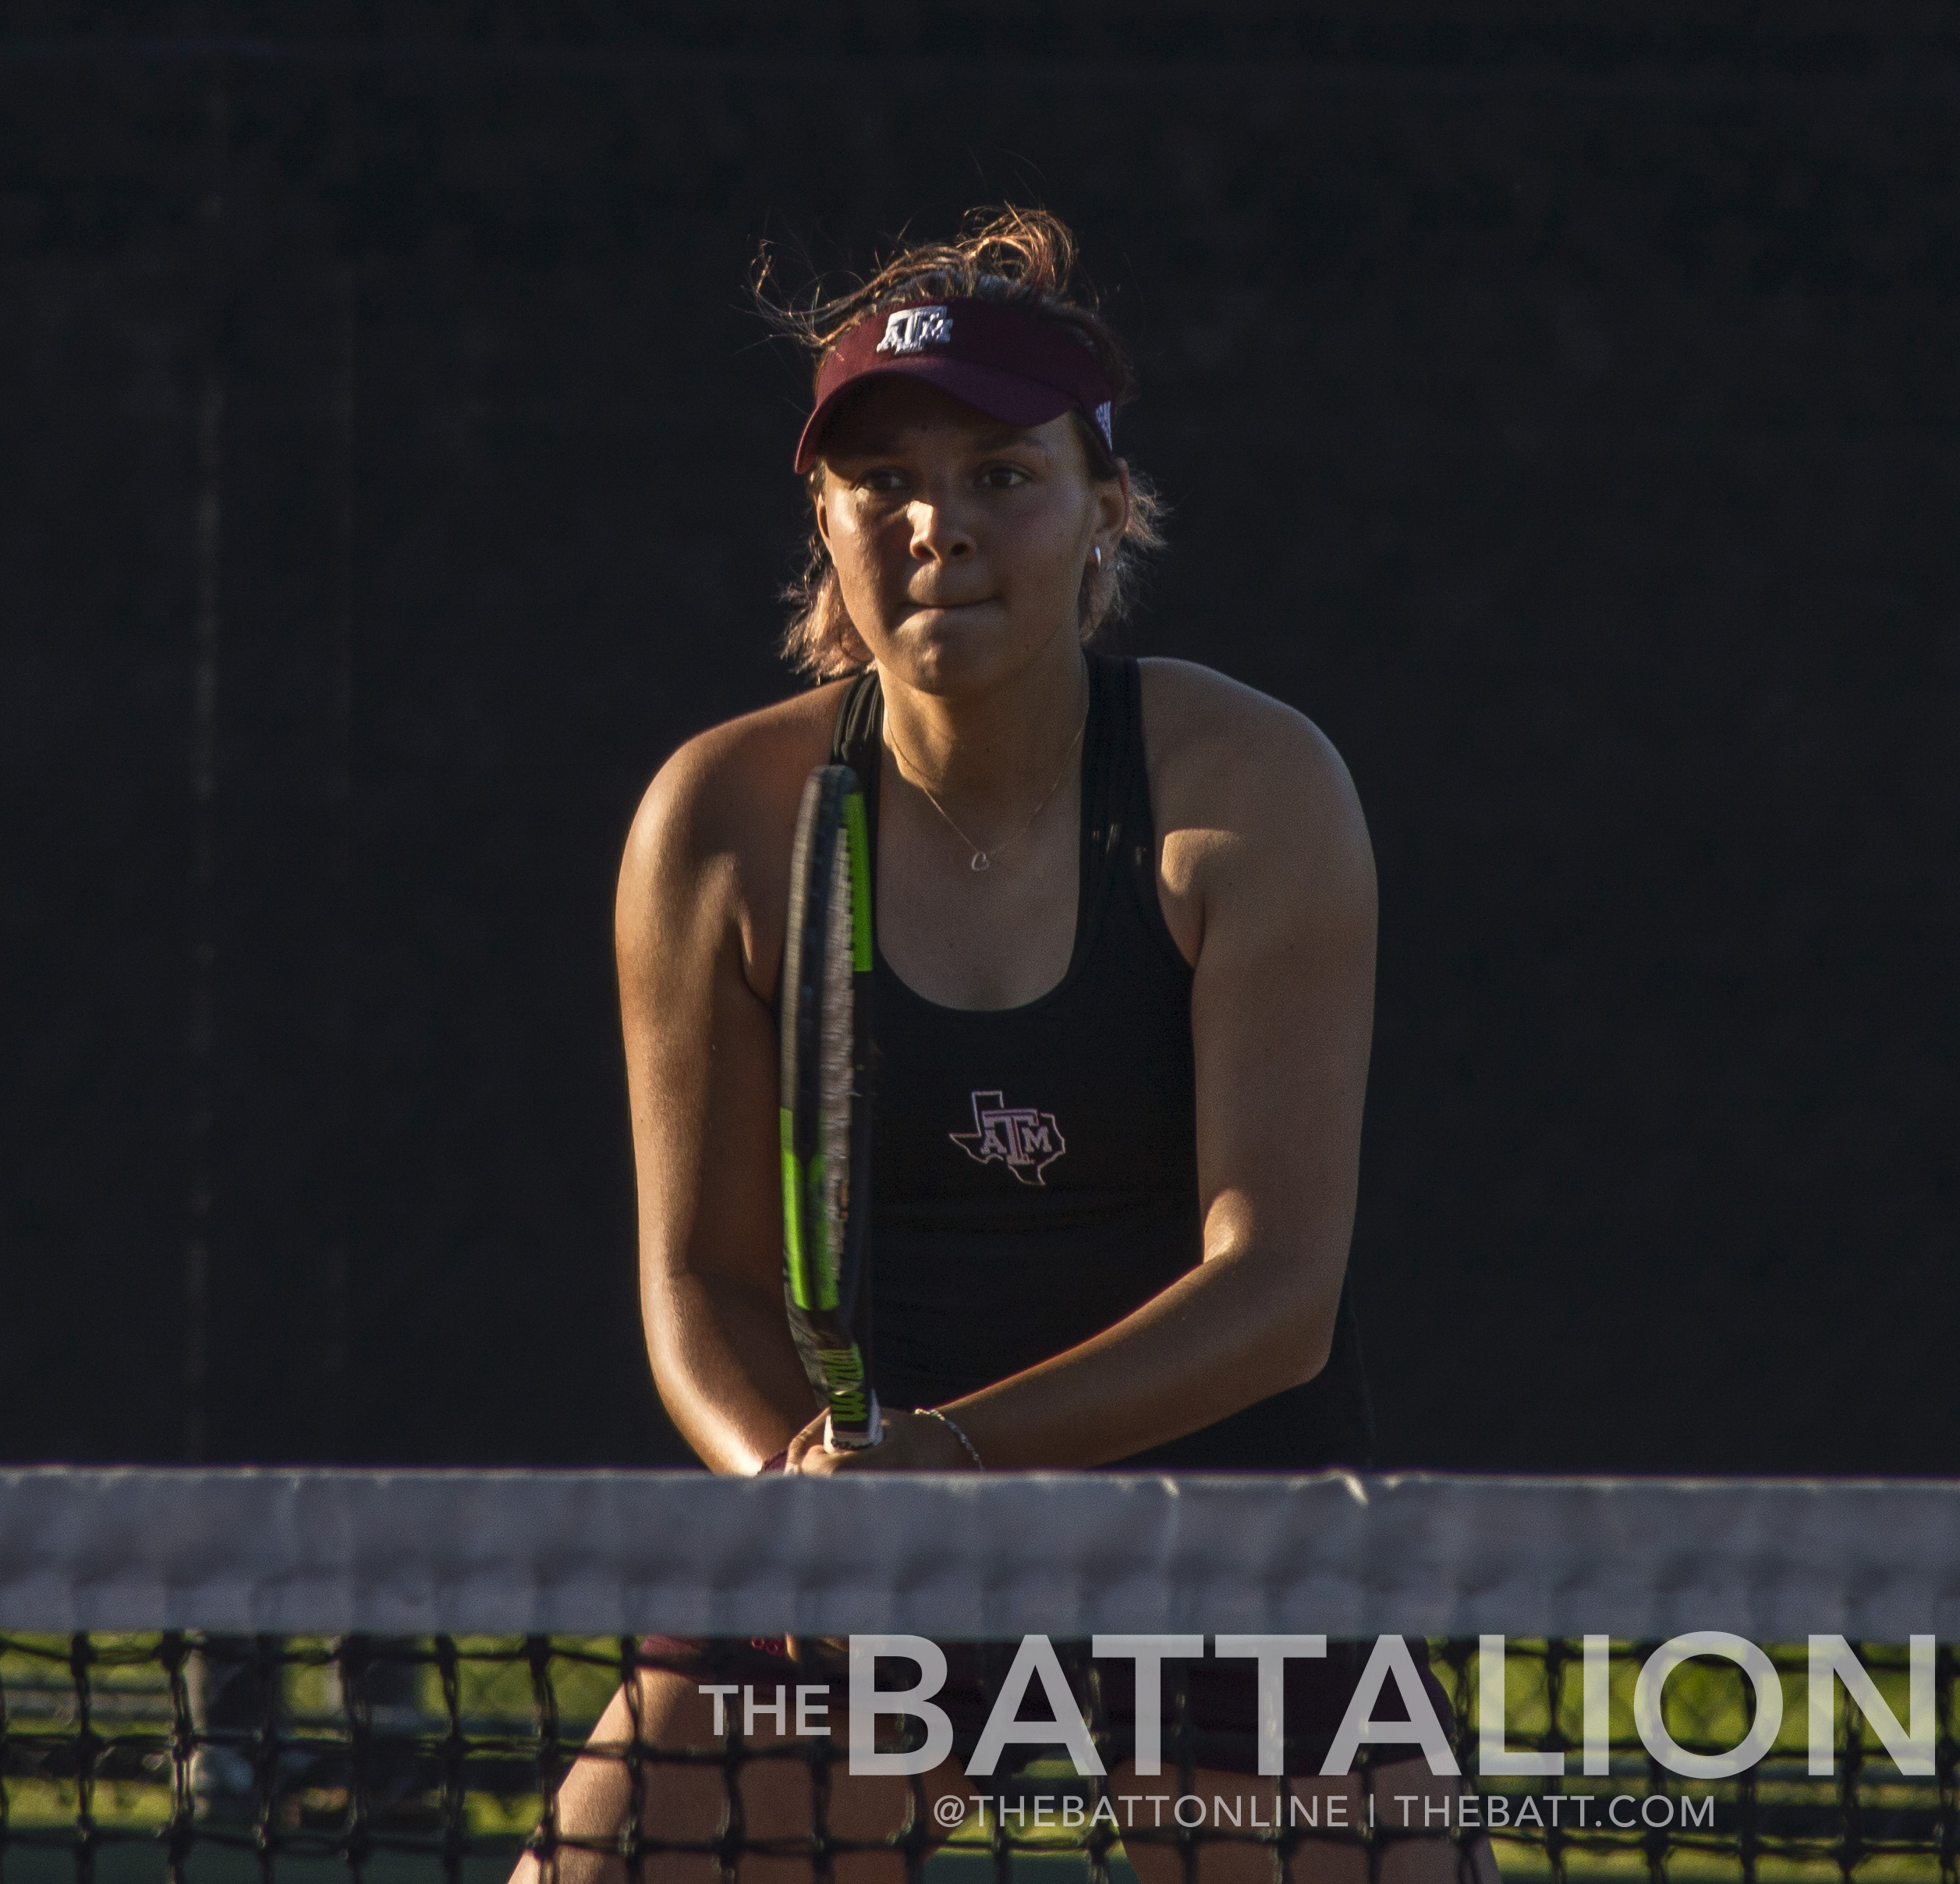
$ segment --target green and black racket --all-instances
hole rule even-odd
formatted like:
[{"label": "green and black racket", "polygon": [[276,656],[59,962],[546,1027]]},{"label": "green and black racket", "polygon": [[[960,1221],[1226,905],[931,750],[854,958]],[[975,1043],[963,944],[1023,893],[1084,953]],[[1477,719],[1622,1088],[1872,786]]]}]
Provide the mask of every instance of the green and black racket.
[{"label": "green and black racket", "polygon": [[867,1247],[870,1179],[869,1020],[872,956],[870,869],[863,798],[852,768],[834,764],[814,771],[805,789],[796,827],[781,1012],[781,1128],[786,1307],[793,1336],[813,1391],[828,1412],[824,1442],[833,1451],[874,1446],[883,1437],[880,1410],[851,1327]]}]

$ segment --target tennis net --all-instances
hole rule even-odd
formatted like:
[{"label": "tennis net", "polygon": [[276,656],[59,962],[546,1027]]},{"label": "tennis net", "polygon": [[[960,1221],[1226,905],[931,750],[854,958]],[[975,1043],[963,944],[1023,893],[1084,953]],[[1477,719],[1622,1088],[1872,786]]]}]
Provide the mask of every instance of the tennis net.
[{"label": "tennis net", "polygon": [[[562,1876],[993,1878],[1398,1879],[1518,1878],[1957,1879],[1954,1638],[1960,1634],[1960,1486],[1930,1484],[1071,1475],[726,1481],[681,1474],[66,1471],[0,1471],[0,1884],[423,1879],[489,1884],[530,1850]],[[1204,1672],[1230,1657],[1274,1676],[1257,1718],[1222,1728],[1203,1717]],[[1349,1671],[1331,1718],[1310,1730],[1280,1671],[1317,1660]],[[980,1698],[985,1723],[955,1722],[949,1764],[932,1745],[935,1713],[964,1679]],[[641,1698],[647,1666],[703,1698],[657,1732]],[[1147,1772],[1143,1643],[1161,1655],[1157,1772]],[[888,1701],[860,1744],[843,1727],[856,1679]],[[597,1726],[601,1740],[582,1772],[622,1808],[574,1808],[579,1752]]]}]

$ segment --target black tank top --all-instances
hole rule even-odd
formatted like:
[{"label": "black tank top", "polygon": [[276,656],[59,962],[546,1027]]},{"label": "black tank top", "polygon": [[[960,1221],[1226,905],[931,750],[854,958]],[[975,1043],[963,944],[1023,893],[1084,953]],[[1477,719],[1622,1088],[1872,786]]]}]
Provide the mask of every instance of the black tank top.
[{"label": "black tank top", "polygon": [[[1036,1002],[1006,1011],[949,1009],[912,992],[877,951],[874,985],[874,1081],[870,1286],[860,1302],[860,1333],[881,1399],[895,1407],[940,1403],[1021,1371],[1106,1329],[1196,1265],[1201,1256],[1189,967],[1169,933],[1159,903],[1136,664],[1093,654],[1083,748],[1079,884],[1074,949],[1062,980]],[[1354,1317],[1344,1287],[1330,1361],[1317,1377],[1125,1464],[1171,1469],[1313,1467],[1366,1463],[1373,1428]],[[847,685],[833,738],[833,758],[853,766],[864,786],[874,869],[883,698],[874,670]]]}]

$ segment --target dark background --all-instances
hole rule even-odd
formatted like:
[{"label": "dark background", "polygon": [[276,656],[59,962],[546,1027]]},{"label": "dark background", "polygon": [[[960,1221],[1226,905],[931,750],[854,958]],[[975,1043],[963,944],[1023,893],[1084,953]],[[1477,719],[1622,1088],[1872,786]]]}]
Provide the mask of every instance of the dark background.
[{"label": "dark background", "polygon": [[839,264],[991,199],[1041,200],[1075,222],[1147,381],[1122,442],[1175,506],[1171,545],[1129,645],[1207,661],[1310,711],[1345,753],[1372,819],[1384,888],[1380,1021],[1355,1265],[1388,1463],[1483,1467],[1953,1471],[1960,1463],[1955,1098],[1960,442],[1960,37],[1951,7],[1668,5],[781,5],[729,0],[710,9],[12,9],[0,46],[0,1457],[632,1462],[680,1457],[647,1382],[635,1309],[630,1162],[609,950],[611,875],[643,781],[686,733],[787,687],[770,648],[799,529],[797,369],[760,344],[743,283],[766,234]]}]

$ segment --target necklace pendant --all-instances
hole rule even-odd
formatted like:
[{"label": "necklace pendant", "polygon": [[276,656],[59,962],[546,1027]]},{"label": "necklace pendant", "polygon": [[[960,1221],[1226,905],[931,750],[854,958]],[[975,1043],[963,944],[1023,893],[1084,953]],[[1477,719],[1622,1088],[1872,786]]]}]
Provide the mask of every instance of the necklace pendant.
[{"label": "necklace pendant", "polygon": [[977,850],[972,858],[969,867],[975,873],[984,872],[991,868],[991,860],[988,854]]}]

